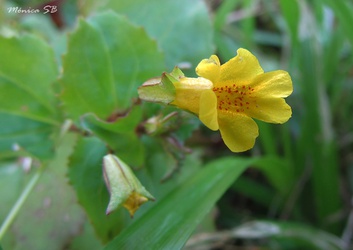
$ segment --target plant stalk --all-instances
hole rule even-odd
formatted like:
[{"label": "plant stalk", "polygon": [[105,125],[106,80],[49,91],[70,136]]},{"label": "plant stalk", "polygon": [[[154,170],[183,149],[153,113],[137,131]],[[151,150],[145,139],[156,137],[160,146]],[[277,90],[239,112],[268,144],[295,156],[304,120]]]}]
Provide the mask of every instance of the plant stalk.
[{"label": "plant stalk", "polygon": [[16,217],[21,208],[36,184],[40,178],[43,172],[43,168],[41,168],[31,179],[16,202],[7,216],[5,220],[2,224],[0,230],[0,240],[1,240]]}]

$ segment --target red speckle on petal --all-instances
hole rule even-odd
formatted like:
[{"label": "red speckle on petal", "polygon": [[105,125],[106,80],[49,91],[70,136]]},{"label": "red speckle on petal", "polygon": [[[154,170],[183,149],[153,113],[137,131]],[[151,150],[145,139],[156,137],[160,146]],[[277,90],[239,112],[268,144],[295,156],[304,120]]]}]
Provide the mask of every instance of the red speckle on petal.
[{"label": "red speckle on petal", "polygon": [[[233,84],[231,85],[227,85],[220,87],[214,87],[213,90],[216,94],[216,95],[218,102],[218,109],[221,110],[229,111],[233,110],[235,112],[244,112],[245,107],[246,105],[246,109],[249,109],[250,101],[249,97],[248,97],[254,89],[249,86],[242,85],[241,87],[235,85],[237,84]],[[241,91],[238,90],[240,89]]]}]

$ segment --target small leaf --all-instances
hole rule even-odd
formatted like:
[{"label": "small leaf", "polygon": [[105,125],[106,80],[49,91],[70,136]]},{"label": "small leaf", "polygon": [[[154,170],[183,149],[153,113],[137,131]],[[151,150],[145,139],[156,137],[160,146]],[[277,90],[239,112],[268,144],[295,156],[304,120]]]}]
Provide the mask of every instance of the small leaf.
[{"label": "small leaf", "polygon": [[78,28],[69,38],[68,47],[68,51],[63,60],[64,68],[64,73],[61,83],[63,87],[63,93],[61,97],[64,103],[66,109],[70,116],[75,119],[86,113],[92,112],[100,118],[105,120],[114,113],[119,112],[124,112],[132,103],[132,98],[137,97],[137,87],[145,80],[156,75],[160,74],[164,67],[163,58],[162,54],[158,51],[156,43],[149,38],[143,29],[132,25],[127,19],[112,12],[109,12],[93,16],[88,22],[81,20]]}]

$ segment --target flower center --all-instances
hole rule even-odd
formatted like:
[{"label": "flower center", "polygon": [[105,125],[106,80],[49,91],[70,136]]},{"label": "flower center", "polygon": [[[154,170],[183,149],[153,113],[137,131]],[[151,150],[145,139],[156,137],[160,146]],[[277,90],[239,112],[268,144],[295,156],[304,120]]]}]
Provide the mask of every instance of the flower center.
[{"label": "flower center", "polygon": [[247,86],[243,85],[242,86],[238,86],[235,84],[231,85],[226,85],[222,87],[214,87],[213,90],[217,97],[218,102],[217,107],[219,110],[228,111],[243,112],[247,109],[249,109],[252,97],[251,96],[254,90],[251,86]]}]

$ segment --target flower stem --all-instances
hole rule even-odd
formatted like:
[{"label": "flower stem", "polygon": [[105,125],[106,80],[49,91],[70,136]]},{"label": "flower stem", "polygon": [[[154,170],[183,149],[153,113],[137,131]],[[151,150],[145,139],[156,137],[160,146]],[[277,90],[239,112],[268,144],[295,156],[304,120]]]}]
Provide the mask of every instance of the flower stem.
[{"label": "flower stem", "polygon": [[2,224],[0,228],[0,240],[1,240],[16,217],[19,211],[28,197],[34,187],[38,181],[40,177],[43,172],[43,168],[42,168],[38,170],[38,171],[31,179],[16,202],[7,216],[5,220]]}]

